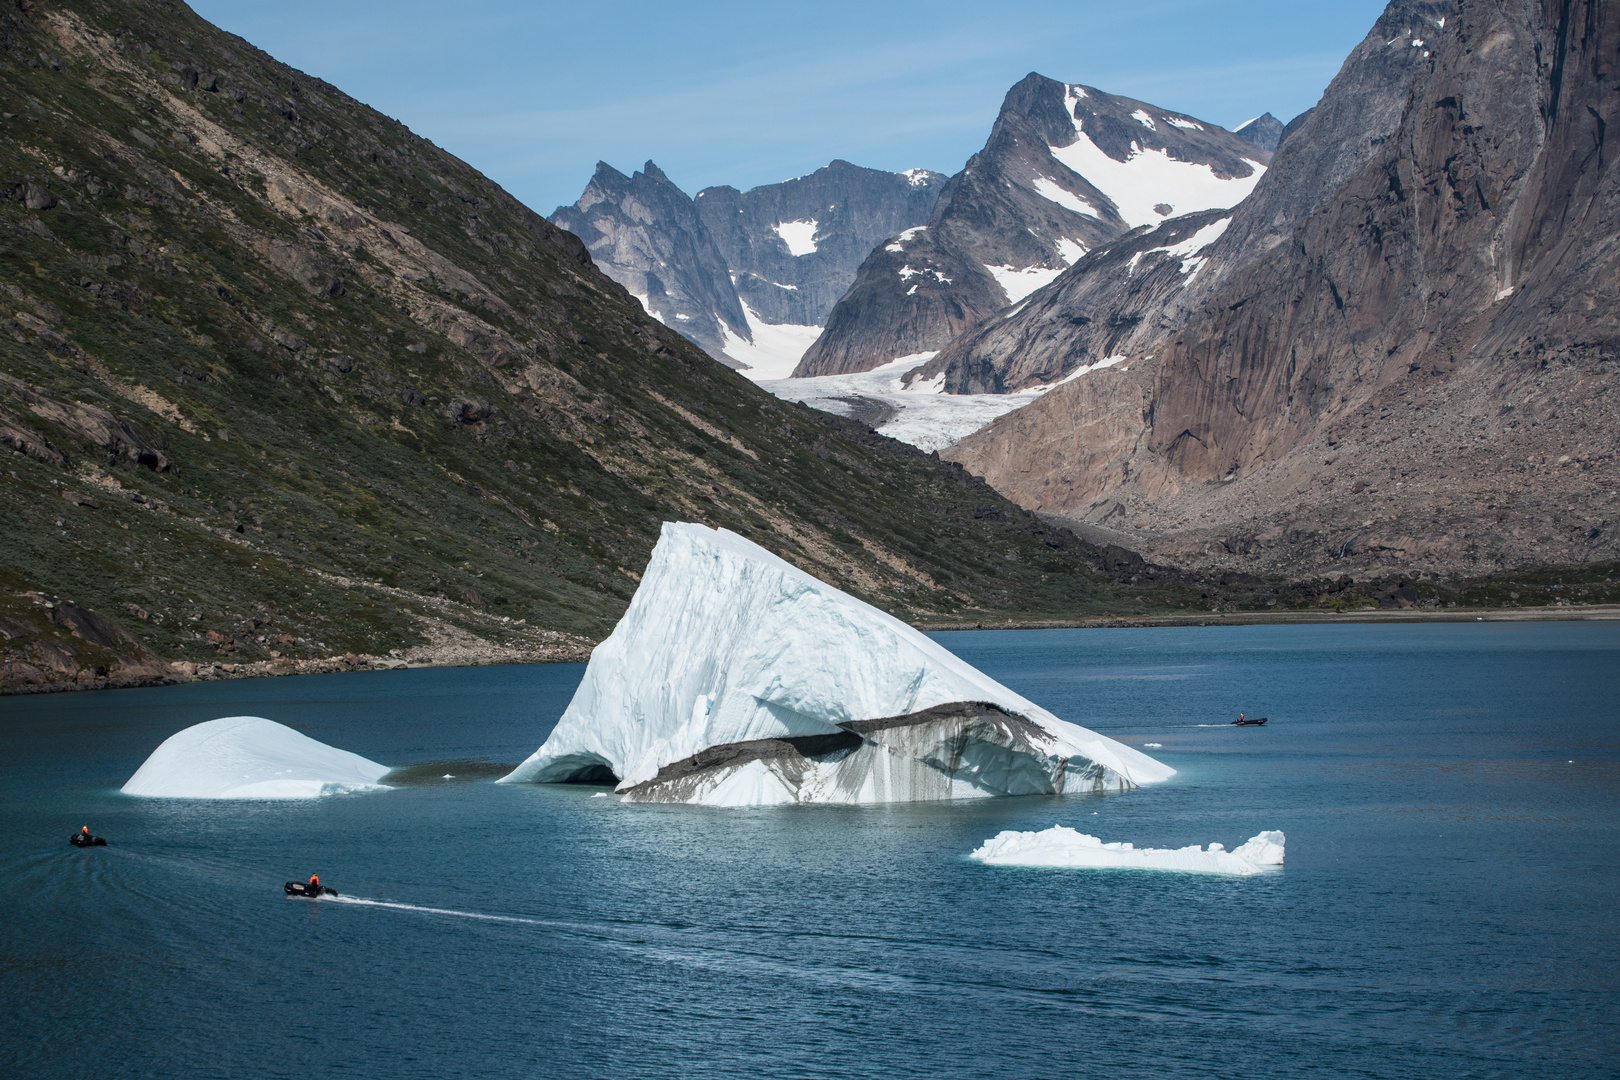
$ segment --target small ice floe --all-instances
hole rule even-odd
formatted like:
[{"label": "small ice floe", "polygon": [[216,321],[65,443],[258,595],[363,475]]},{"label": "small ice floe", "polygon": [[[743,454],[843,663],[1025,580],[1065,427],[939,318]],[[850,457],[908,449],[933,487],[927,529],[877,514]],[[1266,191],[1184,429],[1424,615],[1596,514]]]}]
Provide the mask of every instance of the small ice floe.
[{"label": "small ice floe", "polygon": [[446,773],[448,774],[443,774],[442,779],[453,779],[455,775]]},{"label": "small ice floe", "polygon": [[388,790],[379,780],[390,771],[389,767],[322,743],[284,725],[260,717],[239,716],[217,719],[182,729],[160,744],[121,789],[124,794],[146,797],[205,799],[305,799],[352,792]]},{"label": "small ice floe", "polygon": [[1163,747],[1163,744],[1158,742],[1150,742],[1143,745],[1147,748],[1159,749]]},{"label": "small ice floe", "polygon": [[592,798],[607,798],[607,793],[603,792],[597,792],[592,795]]},{"label": "small ice floe", "polygon": [[1101,839],[1062,825],[1038,832],[1003,831],[972,852],[969,857],[989,865],[1077,868],[1119,868],[1245,876],[1261,873],[1265,867],[1280,866],[1284,863],[1285,837],[1281,831],[1264,831],[1229,853],[1221,843],[1212,843],[1205,849],[1196,844],[1179,849],[1136,848],[1129,842],[1104,843]]}]

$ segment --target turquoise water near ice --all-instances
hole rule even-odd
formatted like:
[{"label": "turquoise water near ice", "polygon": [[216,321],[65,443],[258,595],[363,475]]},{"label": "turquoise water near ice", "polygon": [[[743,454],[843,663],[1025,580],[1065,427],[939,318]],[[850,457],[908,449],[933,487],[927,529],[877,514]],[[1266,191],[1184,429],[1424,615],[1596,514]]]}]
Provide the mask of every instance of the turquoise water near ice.
[{"label": "turquoise water near ice", "polygon": [[[50,1077],[1054,1077],[1615,1077],[1620,1045],[1620,624],[1471,624],[1437,626],[1337,626],[985,632],[938,635],[948,648],[1057,714],[1149,750],[1181,772],[1171,782],[1126,794],[863,808],[712,809],[621,805],[592,788],[493,785],[492,765],[519,761],[540,743],[571,695],[582,666],[412,670],[0,699],[0,868],[0,1064],[7,1075]],[[163,738],[194,722],[240,713],[262,715],[390,765],[419,765],[395,791],[298,803],[212,803],[130,799],[116,790]],[[1241,841],[1266,828],[1287,832],[1287,866],[1255,878],[982,867],[964,856],[995,832],[1060,824],[1143,847]],[[398,907],[285,900],[282,881],[314,872],[346,894]],[[80,852],[64,840],[86,822],[111,846]],[[1225,727],[1238,710],[1271,718],[1263,729]]]}]

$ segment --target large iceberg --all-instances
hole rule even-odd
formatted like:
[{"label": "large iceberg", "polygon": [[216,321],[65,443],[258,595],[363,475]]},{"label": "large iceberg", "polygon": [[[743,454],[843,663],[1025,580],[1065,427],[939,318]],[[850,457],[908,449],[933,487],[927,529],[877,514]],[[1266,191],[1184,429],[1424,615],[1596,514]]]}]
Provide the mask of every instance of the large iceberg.
[{"label": "large iceberg", "polygon": [[1063,720],[992,680],[919,631],[810,576],[735,533],[694,524],[666,523],[638,590],[612,634],[595,649],[576,695],[544,744],[501,782],[613,782],[628,801],[747,806],[789,803],[864,803],[1125,789],[1169,778],[1174,770],[1125,745]]},{"label": "large iceberg", "polygon": [[1038,832],[1003,831],[973,851],[969,857],[986,864],[1037,867],[1138,869],[1247,876],[1284,863],[1285,837],[1281,831],[1264,831],[1230,852],[1221,843],[1211,843],[1206,850],[1197,844],[1178,849],[1137,848],[1129,842],[1104,843],[1101,839],[1062,825]]},{"label": "large iceberg", "polygon": [[317,741],[281,724],[260,717],[241,716],[218,719],[188,727],[166,739],[121,788],[124,794],[152,797],[212,799],[302,799],[358,791],[387,789],[377,782],[390,771],[389,767]]}]

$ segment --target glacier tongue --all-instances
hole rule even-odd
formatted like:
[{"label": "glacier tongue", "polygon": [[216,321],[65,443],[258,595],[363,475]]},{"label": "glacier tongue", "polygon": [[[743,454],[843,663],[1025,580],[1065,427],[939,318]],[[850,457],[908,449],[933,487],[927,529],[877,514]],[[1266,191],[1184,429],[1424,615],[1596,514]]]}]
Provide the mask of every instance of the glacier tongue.
[{"label": "glacier tongue", "polygon": [[1123,744],[1060,719],[984,675],[912,627],[812,577],[733,532],[667,522],[637,592],[614,632],[596,648],[575,696],[545,744],[501,782],[556,782],[613,777],[628,800],[754,806],[788,802],[885,802],[1128,788],[1168,778],[1175,771]]},{"label": "glacier tongue", "polygon": [[125,794],[152,797],[222,799],[301,799],[354,791],[387,789],[377,782],[390,771],[389,767],[314,740],[284,725],[263,718],[242,716],[218,719],[189,727],[169,737],[152,753],[121,789]]}]

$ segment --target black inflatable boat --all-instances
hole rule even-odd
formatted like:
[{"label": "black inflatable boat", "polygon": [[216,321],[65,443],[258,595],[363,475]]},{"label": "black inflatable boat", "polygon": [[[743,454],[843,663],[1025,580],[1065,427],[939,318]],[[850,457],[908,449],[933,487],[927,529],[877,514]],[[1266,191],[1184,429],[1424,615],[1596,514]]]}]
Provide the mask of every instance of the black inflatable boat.
[{"label": "black inflatable boat", "polygon": [[321,884],[297,881],[288,881],[285,885],[285,894],[290,897],[316,898],[324,895],[336,897],[339,895],[337,891]]},{"label": "black inflatable boat", "polygon": [[1261,726],[1267,724],[1267,718],[1263,718],[1253,719],[1241,718],[1232,722],[1232,726]]},{"label": "black inflatable boat", "polygon": [[106,846],[106,839],[83,832],[71,835],[69,843],[74,846],[83,847]]}]

